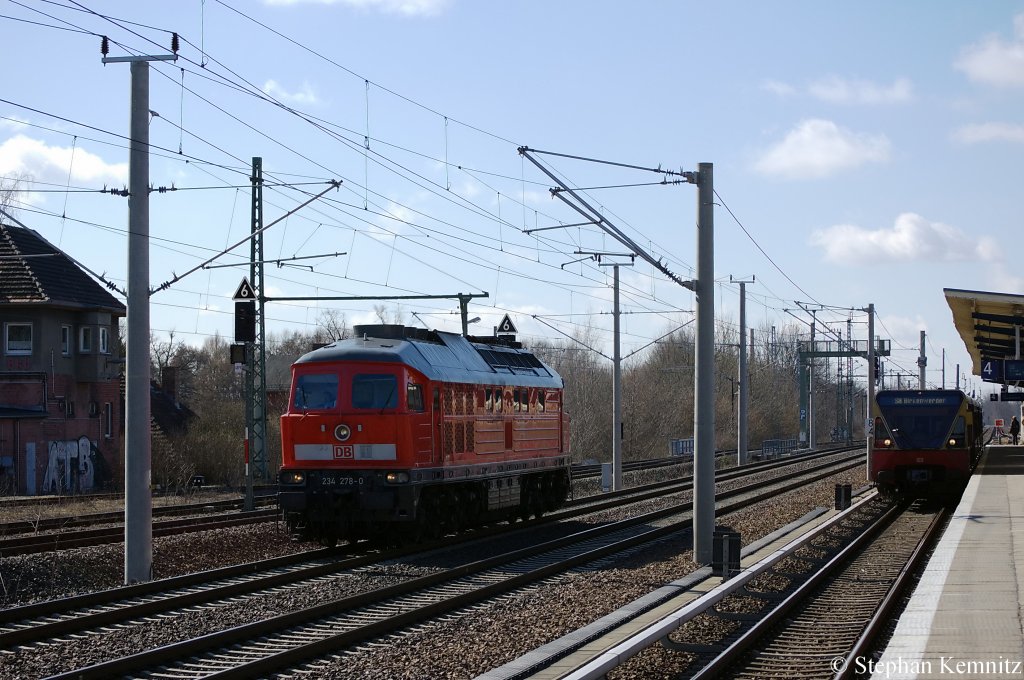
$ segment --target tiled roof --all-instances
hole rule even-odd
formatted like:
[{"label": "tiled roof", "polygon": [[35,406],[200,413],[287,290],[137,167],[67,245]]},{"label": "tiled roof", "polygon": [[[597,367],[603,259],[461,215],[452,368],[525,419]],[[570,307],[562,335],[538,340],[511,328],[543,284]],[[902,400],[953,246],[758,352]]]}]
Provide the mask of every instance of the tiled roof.
[{"label": "tiled roof", "polygon": [[68,256],[31,229],[0,224],[0,304],[35,303],[108,310],[124,315],[126,307],[90,276],[72,262]]}]

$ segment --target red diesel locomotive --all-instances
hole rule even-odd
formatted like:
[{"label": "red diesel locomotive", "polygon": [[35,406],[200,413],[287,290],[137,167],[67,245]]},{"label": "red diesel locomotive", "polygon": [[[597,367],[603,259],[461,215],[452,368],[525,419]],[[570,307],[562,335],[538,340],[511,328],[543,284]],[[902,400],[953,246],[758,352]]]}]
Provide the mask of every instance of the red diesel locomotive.
[{"label": "red diesel locomotive", "polygon": [[874,427],[869,476],[883,493],[901,496],[951,497],[961,493],[983,450],[983,424],[981,407],[960,390],[884,390],[877,393],[872,410]]},{"label": "red diesel locomotive", "polygon": [[288,409],[281,417],[282,465],[279,475],[279,504],[291,531],[331,546],[339,539],[434,536],[491,521],[538,516],[563,505],[570,488],[569,419],[562,407],[563,383],[554,370],[517,344],[394,325],[356,326],[356,337],[336,342],[302,356],[293,365]]}]

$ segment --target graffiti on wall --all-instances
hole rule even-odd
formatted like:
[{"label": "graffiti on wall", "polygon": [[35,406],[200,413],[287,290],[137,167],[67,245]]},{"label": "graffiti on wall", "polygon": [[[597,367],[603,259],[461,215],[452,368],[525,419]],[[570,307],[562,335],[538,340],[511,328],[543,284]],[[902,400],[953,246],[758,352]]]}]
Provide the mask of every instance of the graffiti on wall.
[{"label": "graffiti on wall", "polygon": [[92,456],[93,444],[85,435],[76,440],[56,441],[48,441],[48,457],[46,473],[44,478],[43,493],[69,494],[93,490],[96,482],[94,475],[95,470]]}]

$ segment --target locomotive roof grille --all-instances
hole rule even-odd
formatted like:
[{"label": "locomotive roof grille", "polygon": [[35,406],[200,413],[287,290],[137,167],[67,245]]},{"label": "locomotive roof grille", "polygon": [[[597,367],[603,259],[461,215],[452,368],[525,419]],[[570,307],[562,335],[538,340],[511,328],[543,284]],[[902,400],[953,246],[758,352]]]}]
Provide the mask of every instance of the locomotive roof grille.
[{"label": "locomotive roof grille", "polygon": [[537,375],[537,369],[544,367],[532,354],[512,352],[506,352],[476,347],[477,351],[490,367],[496,370],[502,370],[515,373],[525,373]]}]

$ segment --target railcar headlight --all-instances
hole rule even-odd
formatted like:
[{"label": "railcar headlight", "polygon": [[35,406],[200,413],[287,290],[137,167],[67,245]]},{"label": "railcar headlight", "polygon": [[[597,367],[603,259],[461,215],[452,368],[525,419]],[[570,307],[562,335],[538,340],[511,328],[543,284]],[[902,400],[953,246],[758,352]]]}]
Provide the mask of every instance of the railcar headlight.
[{"label": "railcar headlight", "polygon": [[410,479],[408,472],[388,472],[386,475],[386,481],[393,484],[408,483]]},{"label": "railcar headlight", "polygon": [[340,424],[335,427],[334,431],[334,435],[338,440],[343,442],[349,439],[351,435],[351,429],[348,425],[344,424]]},{"label": "railcar headlight", "polygon": [[283,473],[282,471],[280,480],[282,484],[289,485],[301,485],[305,483],[305,473],[300,471],[287,471]]}]

